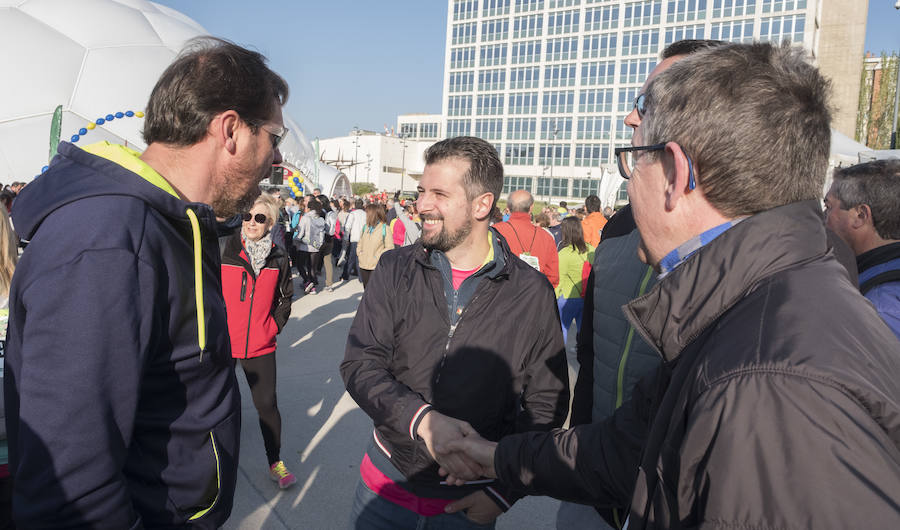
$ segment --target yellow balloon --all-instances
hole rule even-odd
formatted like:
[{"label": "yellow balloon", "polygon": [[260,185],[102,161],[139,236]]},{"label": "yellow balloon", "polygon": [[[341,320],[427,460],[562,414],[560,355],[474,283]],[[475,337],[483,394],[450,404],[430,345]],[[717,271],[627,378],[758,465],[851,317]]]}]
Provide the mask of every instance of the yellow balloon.
[{"label": "yellow balloon", "polygon": [[304,181],[304,177],[300,176],[299,179],[299,180],[302,184]]},{"label": "yellow balloon", "polygon": [[91,122],[86,125],[86,129],[93,130],[96,126],[97,125],[93,122]]},{"label": "yellow balloon", "polygon": [[139,111],[135,113],[135,116],[140,118],[144,117],[144,113],[141,111]]},{"label": "yellow balloon", "polygon": [[303,192],[301,191],[297,192],[295,192],[296,195],[301,197],[303,196]]}]

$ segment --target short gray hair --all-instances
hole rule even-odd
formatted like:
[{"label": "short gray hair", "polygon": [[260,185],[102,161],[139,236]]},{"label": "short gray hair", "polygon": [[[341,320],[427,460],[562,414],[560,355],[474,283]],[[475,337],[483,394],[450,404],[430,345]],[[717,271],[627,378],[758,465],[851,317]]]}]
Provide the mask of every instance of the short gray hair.
[{"label": "short gray hair", "polygon": [[829,83],[806,59],[801,49],[787,45],[777,46],[766,43],[717,45],[694,53],[678,61],[651,81],[647,91],[647,111],[639,128],[647,145],[671,141],[678,143],[692,160],[697,182],[709,202],[724,215],[731,217],[750,215],[786,204],[821,197],[830,151],[830,113],[827,103]]},{"label": "short gray hair", "polygon": [[871,210],[873,222],[877,234],[884,239],[900,239],[900,160],[880,160],[858,164],[845,168],[838,168],[834,170],[831,192],[840,201],[842,209],[849,209],[866,203]]}]

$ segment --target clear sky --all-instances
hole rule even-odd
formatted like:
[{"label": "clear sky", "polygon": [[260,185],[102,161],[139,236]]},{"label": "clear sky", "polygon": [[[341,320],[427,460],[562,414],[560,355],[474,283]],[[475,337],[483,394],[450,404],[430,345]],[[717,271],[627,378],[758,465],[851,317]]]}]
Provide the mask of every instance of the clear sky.
[{"label": "clear sky", "polygon": [[[300,124],[310,139],[346,135],[355,125],[367,130],[382,131],[384,126],[395,127],[398,113],[440,113],[447,9],[447,0],[266,0],[255,2],[244,0],[154,0],[184,12],[213,34],[256,49],[268,57],[272,68],[288,80],[291,90],[287,111]],[[869,0],[866,49],[875,53],[900,49],[900,12],[892,7],[896,0]]]}]

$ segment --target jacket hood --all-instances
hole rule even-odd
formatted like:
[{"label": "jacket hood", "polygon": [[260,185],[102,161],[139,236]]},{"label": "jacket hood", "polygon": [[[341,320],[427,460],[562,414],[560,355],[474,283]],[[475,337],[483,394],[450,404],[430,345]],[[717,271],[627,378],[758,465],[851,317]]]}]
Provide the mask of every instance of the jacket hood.
[{"label": "jacket hood", "polygon": [[17,231],[23,239],[30,240],[44,219],[55,210],[67,204],[88,197],[111,195],[129,196],[137,198],[149,204],[156,210],[168,217],[188,221],[186,210],[190,205],[201,217],[212,218],[212,211],[208,205],[183,201],[113,161],[90,153],[68,142],[60,142],[57,155],[53,159],[48,170],[23,189],[17,198],[12,216]]},{"label": "jacket hood", "polygon": [[673,360],[714,321],[766,278],[791,266],[824,256],[828,251],[824,224],[817,200],[808,200],[774,208],[749,217],[702,248],[658,283],[650,292],[623,306],[624,313],[647,342],[655,347],[667,361]]}]

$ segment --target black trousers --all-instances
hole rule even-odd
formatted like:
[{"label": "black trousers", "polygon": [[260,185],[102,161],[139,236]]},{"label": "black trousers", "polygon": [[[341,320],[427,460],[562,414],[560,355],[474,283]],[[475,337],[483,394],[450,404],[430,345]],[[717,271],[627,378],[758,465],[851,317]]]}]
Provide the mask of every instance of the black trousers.
[{"label": "black trousers", "polygon": [[298,271],[302,278],[305,285],[311,282],[315,285],[318,285],[318,272],[321,271],[322,263],[321,265],[322,256],[321,252],[298,250],[298,256],[299,260]]},{"label": "black trousers", "polygon": [[259,422],[269,466],[280,460],[281,417],[277,406],[276,387],[276,354],[272,353],[253,358],[239,359],[251,392],[252,400],[258,412]]}]

